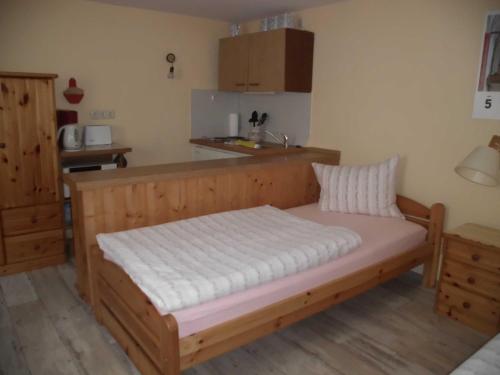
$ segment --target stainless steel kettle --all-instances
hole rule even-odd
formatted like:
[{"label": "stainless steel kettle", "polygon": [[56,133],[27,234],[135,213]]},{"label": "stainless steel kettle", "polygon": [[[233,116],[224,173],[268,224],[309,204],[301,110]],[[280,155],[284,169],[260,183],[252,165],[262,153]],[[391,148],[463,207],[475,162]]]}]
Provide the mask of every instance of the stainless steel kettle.
[{"label": "stainless steel kettle", "polygon": [[58,140],[63,133],[63,147],[65,151],[77,151],[82,148],[84,127],[78,124],[69,124],[62,126],[58,131],[57,136]]}]

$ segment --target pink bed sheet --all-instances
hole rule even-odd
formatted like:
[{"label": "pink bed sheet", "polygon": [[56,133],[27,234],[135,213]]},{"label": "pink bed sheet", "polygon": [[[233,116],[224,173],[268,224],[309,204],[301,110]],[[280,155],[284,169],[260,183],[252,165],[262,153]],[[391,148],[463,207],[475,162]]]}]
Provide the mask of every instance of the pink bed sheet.
[{"label": "pink bed sheet", "polygon": [[420,245],[425,241],[426,229],[414,223],[396,218],[385,218],[362,215],[344,214],[320,211],[317,203],[286,210],[290,213],[299,217],[327,225],[347,227],[357,232],[362,237],[363,245],[342,257],[318,267],[243,291],[195,306],[177,311],[172,313],[175,317],[179,325],[179,334],[181,338],[233,319],[325,283],[339,278]]}]

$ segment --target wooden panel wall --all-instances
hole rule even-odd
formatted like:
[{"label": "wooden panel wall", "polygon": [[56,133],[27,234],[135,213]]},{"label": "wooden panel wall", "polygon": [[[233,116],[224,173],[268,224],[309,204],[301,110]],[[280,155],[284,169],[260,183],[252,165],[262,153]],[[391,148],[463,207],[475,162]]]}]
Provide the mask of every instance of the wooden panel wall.
[{"label": "wooden panel wall", "polygon": [[[89,286],[89,266],[87,261],[91,246],[96,245],[96,234],[129,229],[163,223],[207,214],[268,204],[284,209],[316,202],[319,197],[319,187],[309,160],[296,159],[288,162],[278,163],[259,164],[243,167],[230,167],[216,173],[203,176],[190,177],[107,187],[89,190],[72,192],[75,226],[75,244],[78,288],[83,298],[92,303],[92,298]],[[328,163],[338,164],[339,154],[330,154]]]}]

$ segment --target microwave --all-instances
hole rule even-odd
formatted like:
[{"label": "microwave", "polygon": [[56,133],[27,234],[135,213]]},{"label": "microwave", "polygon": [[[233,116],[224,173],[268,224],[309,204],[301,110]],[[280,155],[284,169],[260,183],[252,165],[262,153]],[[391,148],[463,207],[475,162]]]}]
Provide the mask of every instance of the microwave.
[{"label": "microwave", "polygon": [[[91,163],[74,165],[63,166],[62,170],[64,174],[89,171],[106,170],[117,169],[117,163],[111,163],[96,163],[95,164]],[[68,185],[64,183],[64,198],[70,198],[70,190]]]}]

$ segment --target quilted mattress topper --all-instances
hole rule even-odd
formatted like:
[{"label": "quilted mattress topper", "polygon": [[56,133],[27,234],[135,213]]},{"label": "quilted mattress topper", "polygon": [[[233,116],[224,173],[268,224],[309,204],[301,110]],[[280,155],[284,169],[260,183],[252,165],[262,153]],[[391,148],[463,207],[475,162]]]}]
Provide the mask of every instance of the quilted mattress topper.
[{"label": "quilted mattress topper", "polygon": [[353,231],[343,227],[322,225],[293,215],[269,205],[254,208],[224,212],[153,226],[113,233],[97,235],[97,241],[106,258],[120,266],[147,296],[162,315],[206,302],[318,266],[346,254],[361,244],[361,237]]}]

